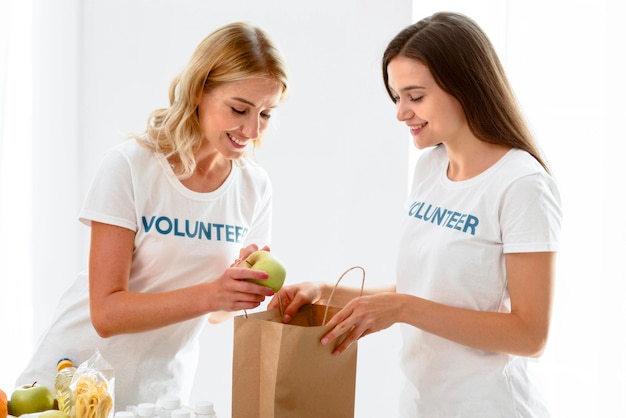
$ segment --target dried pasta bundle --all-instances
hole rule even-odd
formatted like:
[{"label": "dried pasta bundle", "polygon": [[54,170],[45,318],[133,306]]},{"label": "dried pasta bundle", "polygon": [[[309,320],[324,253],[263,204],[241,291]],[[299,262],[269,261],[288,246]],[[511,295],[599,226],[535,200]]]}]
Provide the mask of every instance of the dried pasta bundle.
[{"label": "dried pasta bundle", "polygon": [[114,413],[115,374],[113,369],[109,363],[102,358],[98,350],[91,358],[80,365],[75,372],[70,385],[74,396],[74,405],[70,415],[71,418],[112,418]]},{"label": "dried pasta bundle", "polygon": [[95,377],[91,376],[82,376],[76,381],[75,396],[75,418],[107,418],[113,406],[112,398],[109,394],[107,382],[104,380],[99,380]]}]

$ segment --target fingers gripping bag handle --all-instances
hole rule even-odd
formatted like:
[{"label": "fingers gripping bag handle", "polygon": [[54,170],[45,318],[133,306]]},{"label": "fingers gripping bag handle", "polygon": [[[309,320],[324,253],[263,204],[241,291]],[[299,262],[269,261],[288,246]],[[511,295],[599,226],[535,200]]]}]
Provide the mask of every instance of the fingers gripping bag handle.
[{"label": "fingers gripping bag handle", "polygon": [[365,280],[365,269],[360,266],[354,266],[350,268],[343,272],[335,284],[328,299],[328,303],[326,305],[325,311],[322,323],[322,325],[326,325],[329,306],[331,305],[332,299],[337,288],[343,278],[351,271],[357,269],[361,270],[362,274],[360,293],[361,297],[363,295]]}]

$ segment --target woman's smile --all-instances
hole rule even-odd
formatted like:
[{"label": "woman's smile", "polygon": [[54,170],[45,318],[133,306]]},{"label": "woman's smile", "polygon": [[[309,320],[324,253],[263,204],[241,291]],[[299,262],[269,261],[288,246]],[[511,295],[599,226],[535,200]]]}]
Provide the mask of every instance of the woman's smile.
[{"label": "woman's smile", "polygon": [[248,144],[250,141],[250,139],[243,138],[234,136],[233,134],[227,133],[226,134],[233,144],[238,148],[245,148]]},{"label": "woman's smile", "polygon": [[421,124],[415,125],[408,125],[412,136],[416,136],[419,135],[426,126],[428,123],[426,122]]}]

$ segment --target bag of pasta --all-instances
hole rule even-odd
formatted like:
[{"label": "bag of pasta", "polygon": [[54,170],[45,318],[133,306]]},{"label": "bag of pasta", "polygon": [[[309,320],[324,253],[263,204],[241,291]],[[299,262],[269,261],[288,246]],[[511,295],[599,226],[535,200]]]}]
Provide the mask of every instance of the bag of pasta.
[{"label": "bag of pasta", "polygon": [[103,358],[97,349],[95,354],[89,359],[80,365],[75,372],[71,382],[70,387],[73,392],[74,398],[74,406],[70,416],[73,418],[112,418],[114,414],[115,373],[111,365]]}]

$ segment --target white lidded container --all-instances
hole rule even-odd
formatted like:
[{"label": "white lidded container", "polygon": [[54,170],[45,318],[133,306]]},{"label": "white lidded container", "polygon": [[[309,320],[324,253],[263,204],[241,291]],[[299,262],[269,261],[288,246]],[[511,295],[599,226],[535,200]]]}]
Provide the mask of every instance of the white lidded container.
[{"label": "white lidded container", "polygon": [[171,418],[172,412],[181,409],[181,401],[179,397],[169,395],[171,396],[166,396],[162,398],[158,404],[157,413],[158,417],[163,418]]},{"label": "white lidded container", "polygon": [[153,403],[142,403],[138,405],[137,406],[135,410],[136,414],[137,417],[144,418],[153,418],[157,417],[157,408],[155,404]]},{"label": "white lidded container", "polygon": [[209,401],[199,401],[196,405],[194,410],[196,418],[217,418],[214,408],[213,402]]}]

